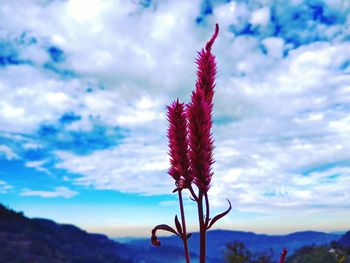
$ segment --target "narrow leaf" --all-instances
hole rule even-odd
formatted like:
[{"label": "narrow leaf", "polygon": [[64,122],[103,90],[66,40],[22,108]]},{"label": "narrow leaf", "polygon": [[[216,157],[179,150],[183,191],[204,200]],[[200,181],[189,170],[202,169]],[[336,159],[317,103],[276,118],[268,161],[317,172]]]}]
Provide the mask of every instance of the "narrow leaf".
[{"label": "narrow leaf", "polygon": [[192,235],[192,233],[187,234],[187,237],[185,238],[189,239]]},{"label": "narrow leaf", "polygon": [[210,229],[216,222],[217,221],[229,213],[232,208],[230,201],[227,198],[227,200],[229,204],[229,208],[225,211],[222,213],[217,215],[212,219],[207,227],[207,229]]},{"label": "narrow leaf", "polygon": [[178,219],[177,214],[175,217],[175,224],[178,232],[180,236],[183,236],[182,229],[181,225]]}]

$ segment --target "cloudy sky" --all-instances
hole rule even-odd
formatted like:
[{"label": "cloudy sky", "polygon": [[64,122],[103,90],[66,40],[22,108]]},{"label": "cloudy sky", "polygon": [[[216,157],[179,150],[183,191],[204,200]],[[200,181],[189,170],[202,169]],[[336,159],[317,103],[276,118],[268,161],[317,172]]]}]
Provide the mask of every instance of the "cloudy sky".
[{"label": "cloudy sky", "polygon": [[[218,65],[214,110],[215,166],[210,197],[213,214],[227,208],[226,197],[232,201],[233,211],[216,227],[270,233],[281,233],[309,229],[327,231],[350,229],[350,2],[346,0],[261,0],[241,1],[111,0],[0,0],[0,202],[33,217],[43,217],[66,223],[72,223],[91,231],[103,232],[113,236],[145,236],[153,226],[162,223],[171,224],[178,209],[176,195],[170,193],[175,186],[167,173],[168,166],[165,106],[176,98],[188,103],[196,75],[195,56],[212,35],[215,23],[219,23],[221,31],[213,49]],[[196,209],[194,203],[186,199],[189,228],[196,231]]]}]

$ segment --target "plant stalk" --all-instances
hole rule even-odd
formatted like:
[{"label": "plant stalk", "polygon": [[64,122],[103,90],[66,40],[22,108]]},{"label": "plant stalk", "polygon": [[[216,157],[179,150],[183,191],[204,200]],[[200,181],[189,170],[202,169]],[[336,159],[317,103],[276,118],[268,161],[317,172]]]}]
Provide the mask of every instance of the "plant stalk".
[{"label": "plant stalk", "polygon": [[204,193],[200,192],[198,198],[197,204],[198,206],[198,210],[200,233],[200,263],[205,263],[206,259],[206,226],[204,221],[203,206],[203,194]]},{"label": "plant stalk", "polygon": [[190,259],[188,245],[186,227],[185,216],[183,203],[182,194],[182,189],[178,191],[178,196],[179,200],[181,217],[182,225],[182,231],[183,229],[182,238],[185,252],[186,262],[186,263],[190,263]]}]

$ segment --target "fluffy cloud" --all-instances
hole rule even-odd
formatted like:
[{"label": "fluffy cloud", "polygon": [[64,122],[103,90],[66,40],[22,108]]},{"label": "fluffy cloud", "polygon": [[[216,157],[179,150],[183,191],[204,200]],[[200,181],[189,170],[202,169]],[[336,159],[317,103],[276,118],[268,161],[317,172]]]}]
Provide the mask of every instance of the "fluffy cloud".
[{"label": "fluffy cloud", "polygon": [[23,189],[21,193],[22,196],[36,196],[44,198],[53,198],[62,197],[67,199],[75,196],[79,193],[77,192],[69,189],[69,188],[62,186],[58,187],[55,187],[53,191],[39,190],[37,190]]},{"label": "fluffy cloud", "polygon": [[[152,195],[169,193],[173,185],[167,174],[165,105],[177,97],[188,102],[195,79],[194,53],[201,48],[212,32],[214,23],[219,22],[221,29],[218,40],[213,49],[218,61],[218,76],[214,107],[215,171],[211,193],[214,204],[219,205],[228,196],[239,210],[284,209],[299,207],[325,207],[350,206],[345,189],[349,188],[350,130],[348,113],[350,100],[349,53],[350,46],[345,37],[349,34],[350,18],[346,11],[346,1],[328,1],[302,5],[295,1],[280,3],[273,1],[229,2],[216,0],[207,7],[199,1],[151,1],[147,5],[134,1],[75,1],[53,1],[43,4],[39,1],[6,1],[0,12],[0,44],[2,48],[0,52],[0,120],[1,134],[14,142],[20,136],[26,138],[21,144],[25,150],[49,146],[54,166],[75,174],[66,182],[97,188]],[[51,191],[27,191],[21,193],[51,196],[69,189]],[[27,161],[27,166],[41,169],[44,160]],[[125,129],[122,141],[115,133],[116,128]],[[10,157],[9,146],[0,150]]]},{"label": "fluffy cloud", "polygon": [[74,183],[81,185],[92,186],[97,189],[110,189],[125,192],[139,193],[148,195],[161,194],[167,194],[173,190],[174,185],[166,174],[166,170],[168,166],[168,159],[166,153],[166,146],[163,139],[151,134],[136,134],[130,136],[120,145],[113,149],[101,150],[85,156],[80,156],[75,154],[64,152],[58,152],[56,153],[60,161],[57,165],[57,168],[63,168],[75,174],[83,175],[73,179]]}]

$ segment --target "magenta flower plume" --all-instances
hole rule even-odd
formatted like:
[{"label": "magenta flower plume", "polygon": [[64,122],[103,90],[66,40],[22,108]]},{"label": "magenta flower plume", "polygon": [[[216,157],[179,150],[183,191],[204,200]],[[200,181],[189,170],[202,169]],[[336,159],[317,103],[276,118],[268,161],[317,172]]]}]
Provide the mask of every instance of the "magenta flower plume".
[{"label": "magenta flower plume", "polygon": [[197,73],[196,90],[200,89],[204,91],[205,98],[209,104],[210,108],[212,108],[212,102],[214,93],[215,81],[215,77],[217,72],[217,68],[215,58],[211,52],[211,48],[214,43],[219,31],[219,26],[216,24],[214,33],[211,39],[207,43],[204,50],[203,48],[199,53],[198,51],[198,57],[196,61],[198,68]]},{"label": "magenta flower plume", "polygon": [[196,86],[196,90],[192,94],[191,101],[187,108],[187,115],[189,123],[189,151],[191,174],[194,179],[194,182],[201,191],[205,193],[209,190],[211,179],[213,174],[212,170],[213,158],[213,140],[211,132],[212,122],[212,117],[213,99],[215,83],[215,78],[217,70],[215,58],[211,53],[211,48],[214,43],[219,31],[218,23],[216,24],[214,33],[211,39],[207,43],[204,50],[203,48],[199,53],[196,62],[198,66]]},{"label": "magenta flower plume", "polygon": [[187,115],[189,122],[189,152],[191,173],[193,177],[193,181],[202,192],[205,193],[209,190],[211,180],[213,173],[211,169],[213,162],[213,140],[211,132],[212,123],[211,108],[209,104],[205,99],[203,90],[200,89],[192,93],[192,97],[187,109]]},{"label": "magenta flower plume", "polygon": [[189,187],[192,181],[190,174],[190,167],[188,155],[187,121],[186,117],[186,113],[184,108],[184,104],[179,102],[179,100],[175,100],[170,106],[167,106],[167,116],[169,124],[168,133],[170,162],[171,166],[168,172],[169,176],[170,175],[174,178],[176,186],[180,189]]}]

